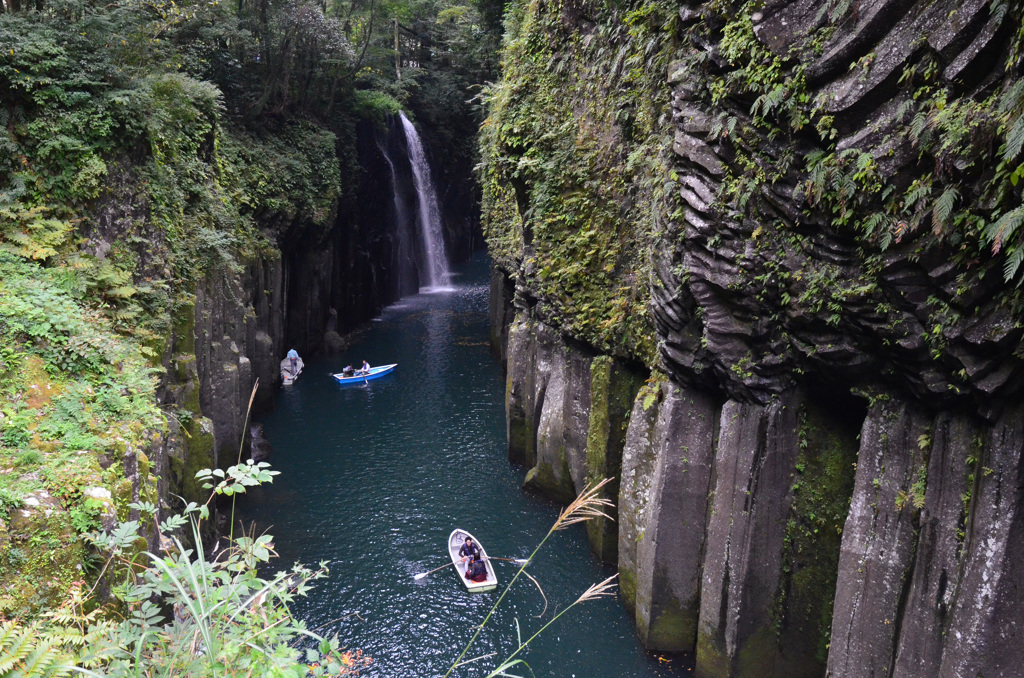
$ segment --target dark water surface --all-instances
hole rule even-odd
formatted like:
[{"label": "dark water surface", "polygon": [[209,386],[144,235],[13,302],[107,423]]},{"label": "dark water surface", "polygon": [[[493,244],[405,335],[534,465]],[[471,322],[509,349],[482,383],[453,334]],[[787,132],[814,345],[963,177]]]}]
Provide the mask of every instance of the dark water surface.
[{"label": "dark water surface", "polygon": [[[444,544],[456,525],[476,534],[491,556],[527,557],[557,517],[558,508],[520,490],[523,469],[510,466],[506,458],[501,367],[487,349],[487,258],[478,256],[457,271],[451,292],[415,296],[392,306],[357,336],[350,351],[340,357],[308,360],[302,378],[279,394],[275,411],[261,422],[274,449],[272,466],[281,473],[272,485],[250,493],[243,509],[245,519],[274,534],[281,565],[329,561],[330,576],[295,606],[297,614],[324,635],[337,633],[345,645],[374,657],[373,666],[362,675],[393,678],[442,676],[514,573],[512,564],[495,563],[500,585],[496,592],[470,595],[449,568],[416,582],[412,576],[448,562]],[[578,605],[538,639],[524,656],[537,677],[603,678],[689,675],[674,657],[669,664],[642,649],[618,598],[604,598]],[[453,674],[480,677],[515,648],[517,619],[526,638],[593,584],[615,573],[591,558],[582,526],[554,534],[528,571],[542,584],[550,605],[541,619],[545,601],[532,583],[521,577],[466,657],[497,653]],[[357,366],[364,357],[373,365],[398,362],[397,372],[364,385],[339,386],[330,375],[349,363]],[[520,666],[514,674],[531,675]]]}]

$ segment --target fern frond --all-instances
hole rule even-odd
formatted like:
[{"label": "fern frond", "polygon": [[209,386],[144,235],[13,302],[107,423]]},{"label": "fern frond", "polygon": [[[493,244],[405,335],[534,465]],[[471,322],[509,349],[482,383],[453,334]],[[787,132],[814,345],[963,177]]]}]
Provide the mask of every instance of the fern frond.
[{"label": "fern frond", "polygon": [[933,207],[932,214],[932,219],[933,231],[937,236],[942,232],[948,223],[954,207],[959,196],[958,191],[952,187],[947,187],[936,201]]},{"label": "fern frond", "polygon": [[1006,144],[1003,156],[1007,160],[1012,160],[1018,156],[1024,146],[1024,115],[1017,117],[1007,134]]},{"label": "fern frond", "polygon": [[1011,251],[1004,267],[1004,278],[1006,282],[1011,282],[1016,276],[1022,262],[1024,262],[1024,247],[1018,247]]},{"label": "fern frond", "polygon": [[22,678],[62,678],[69,675],[72,670],[71,666],[65,663],[63,654],[50,642],[42,641],[35,648],[13,675]]},{"label": "fern frond", "polygon": [[1009,240],[1024,221],[1024,205],[1008,212],[1003,215],[997,220],[989,224],[984,231],[984,236],[988,241],[992,243],[992,250],[993,254],[998,254],[1004,243]]},{"label": "fern frond", "polygon": [[8,623],[11,628],[5,629],[3,641],[0,645],[0,675],[7,675],[23,661],[32,651],[32,634],[22,627]]}]

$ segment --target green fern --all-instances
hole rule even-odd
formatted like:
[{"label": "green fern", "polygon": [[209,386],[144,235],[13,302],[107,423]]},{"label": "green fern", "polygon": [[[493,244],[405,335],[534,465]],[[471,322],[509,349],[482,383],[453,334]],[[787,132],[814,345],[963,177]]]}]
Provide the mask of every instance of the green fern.
[{"label": "green fern", "polygon": [[1024,207],[1018,207],[1001,216],[1000,218],[986,227],[984,234],[985,239],[992,244],[992,248],[993,254],[998,254],[1004,244],[1010,240],[1016,231],[1024,221]]},{"label": "green fern", "polygon": [[13,622],[0,622],[0,678],[59,678],[70,675],[74,669],[55,638],[40,634],[36,625],[25,627]]},{"label": "green fern", "polygon": [[952,187],[947,187],[936,201],[933,207],[932,214],[932,222],[934,234],[938,235],[944,230],[948,223],[959,195],[958,191]]}]

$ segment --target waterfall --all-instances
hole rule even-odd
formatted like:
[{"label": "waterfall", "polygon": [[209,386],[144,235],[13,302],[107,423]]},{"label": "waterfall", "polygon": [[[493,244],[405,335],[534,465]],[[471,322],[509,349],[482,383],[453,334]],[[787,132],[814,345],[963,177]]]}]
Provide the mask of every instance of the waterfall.
[{"label": "waterfall", "polygon": [[441,216],[429,167],[420,138],[415,128],[404,113],[400,113],[413,175],[418,204],[418,219],[423,240],[424,256],[421,282],[427,287],[438,289],[447,285],[449,276],[448,263],[442,230]]},{"label": "waterfall", "polygon": [[[388,167],[391,179],[394,211],[395,211],[395,231],[397,242],[396,260],[399,268],[398,283],[398,292],[400,296],[416,292],[415,270],[414,253],[411,248],[409,236],[411,229],[399,182],[399,176],[385,144],[378,138],[377,143],[378,148]],[[411,272],[412,276],[407,275]]]}]

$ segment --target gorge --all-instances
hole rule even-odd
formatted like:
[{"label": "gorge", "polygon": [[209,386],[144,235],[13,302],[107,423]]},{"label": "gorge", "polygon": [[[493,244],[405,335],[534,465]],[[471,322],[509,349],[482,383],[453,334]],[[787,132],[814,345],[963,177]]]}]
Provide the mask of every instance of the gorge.
[{"label": "gorge", "polygon": [[289,348],[330,361],[365,321],[422,287],[450,288],[445,269],[485,243],[490,257],[490,344],[504,368],[507,457],[528,491],[567,505],[589,484],[610,476],[614,516],[587,524],[590,551],[617,572],[624,611],[645,649],[693,657],[697,676],[1019,676],[1021,667],[1024,418],[1020,412],[1023,112],[1021,3],[940,0],[621,2],[517,0],[504,7],[499,74],[493,55],[502,4],[438,5],[414,22],[397,9],[384,31],[374,3],[146,9],[41,3],[36,9],[2,0],[0,15],[0,238],[3,418],[0,422],[0,616],[27,620],[85,588],[118,590],[103,568],[82,571],[97,554],[81,535],[131,519],[151,552],[167,546],[147,503],[164,519],[185,501],[208,501],[195,471],[236,463],[254,384],[257,419],[273,408],[278,360]]}]

